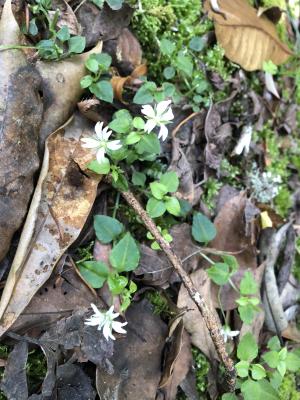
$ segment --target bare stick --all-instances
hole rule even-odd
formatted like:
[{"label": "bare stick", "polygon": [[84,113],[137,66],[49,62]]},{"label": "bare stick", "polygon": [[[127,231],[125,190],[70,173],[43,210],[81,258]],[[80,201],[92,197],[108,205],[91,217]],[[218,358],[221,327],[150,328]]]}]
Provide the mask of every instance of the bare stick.
[{"label": "bare stick", "polygon": [[[226,381],[228,385],[228,389],[233,392],[235,389],[235,383],[236,375],[233,362],[226,352],[225,344],[222,336],[220,332],[220,327],[218,322],[210,310],[201,294],[196,289],[189,276],[183,268],[181,261],[173,251],[171,246],[162,236],[153,220],[152,220],[131,191],[121,191],[122,195],[127,202],[139,216],[148,230],[149,230],[164,252],[180,277],[190,296],[197,306],[205,322],[219,357],[225,368],[226,372]],[[108,176],[105,180],[109,180]]]}]

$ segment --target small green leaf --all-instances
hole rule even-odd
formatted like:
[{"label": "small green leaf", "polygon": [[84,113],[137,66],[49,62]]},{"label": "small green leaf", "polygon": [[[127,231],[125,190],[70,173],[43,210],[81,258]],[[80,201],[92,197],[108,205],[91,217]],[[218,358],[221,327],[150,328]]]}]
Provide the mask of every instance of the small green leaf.
[{"label": "small green leaf", "polygon": [[255,339],[251,333],[246,333],[241,339],[238,346],[237,353],[237,357],[241,360],[250,362],[256,358],[258,354],[258,347],[256,342]]},{"label": "small green leaf", "polygon": [[168,191],[167,187],[163,184],[156,181],[150,183],[150,189],[152,194],[156,199],[161,200],[162,200],[165,195]]},{"label": "small green leaf", "polygon": [[160,42],[160,49],[162,54],[170,56],[174,51],[176,47],[174,43],[167,39],[162,39]]},{"label": "small green leaf", "polygon": [[192,38],[189,43],[189,48],[195,51],[199,52],[204,49],[205,44],[204,39],[203,41],[202,37],[196,36]]},{"label": "small green leaf", "polygon": [[124,228],[123,224],[114,218],[104,215],[95,215],[94,218],[94,227],[97,238],[99,241],[105,244],[109,243],[115,239],[123,232]]},{"label": "small green leaf", "polygon": [[251,367],[251,373],[252,377],[254,380],[258,380],[262,379],[266,377],[266,372],[263,366],[259,364],[253,364]]},{"label": "small green leaf", "polygon": [[84,76],[80,81],[80,84],[81,88],[85,89],[86,88],[90,86],[93,82],[93,78],[89,75]]},{"label": "small green leaf", "polygon": [[163,201],[158,200],[154,198],[150,198],[147,203],[146,208],[147,211],[151,218],[156,218],[164,214],[166,210],[166,207]]},{"label": "small green leaf", "polygon": [[290,352],[287,354],[286,361],[286,366],[288,370],[292,372],[296,372],[300,370],[300,357],[296,354],[292,352]]},{"label": "small green leaf", "polygon": [[159,139],[158,139],[156,134],[152,133],[148,134],[143,135],[136,147],[137,151],[139,154],[148,153],[155,155],[160,153],[161,150],[160,145]]},{"label": "small green leaf", "polygon": [[174,68],[172,67],[167,67],[163,70],[163,74],[166,79],[172,79],[175,75],[176,72]]},{"label": "small green leaf", "polygon": [[228,265],[230,270],[230,275],[232,275],[236,272],[238,271],[239,267],[236,257],[232,256],[233,255],[224,254],[223,256],[222,254],[222,258],[224,262],[224,263]]},{"label": "small green leaf", "polygon": [[278,352],[274,351],[269,351],[271,352],[267,352],[262,355],[262,359],[269,365],[269,367],[273,368],[277,368],[278,365],[280,361]]},{"label": "small green leaf", "polygon": [[275,75],[278,71],[278,67],[270,60],[268,61],[264,61],[263,64],[263,71],[268,73],[272,75]]},{"label": "small green leaf", "polygon": [[145,185],[146,179],[146,175],[143,173],[136,171],[134,171],[132,177],[132,182],[135,186],[139,186],[144,187]]},{"label": "small green leaf", "polygon": [[267,346],[269,350],[278,351],[282,348],[281,347],[279,339],[277,336],[275,336],[271,338],[268,342]]},{"label": "small green leaf", "polygon": [[143,130],[145,125],[145,124],[144,120],[140,117],[135,117],[133,120],[133,127],[139,130]]},{"label": "small green leaf", "polygon": [[166,186],[168,192],[172,193],[177,191],[179,184],[179,179],[177,173],[173,171],[171,171],[163,174],[160,179],[160,183],[161,183]]},{"label": "small green leaf", "polygon": [[140,257],[140,253],[137,245],[130,233],[126,233],[126,234],[113,248],[110,254],[109,260],[112,266],[119,272],[131,271],[135,269],[138,265]]},{"label": "small green leaf", "polygon": [[121,294],[128,283],[128,279],[126,277],[118,275],[119,274],[110,274],[107,280],[108,285],[110,290],[113,295],[117,295]]},{"label": "small green leaf", "polygon": [[249,295],[257,293],[258,289],[258,287],[257,282],[256,282],[252,273],[248,271],[246,271],[240,283],[240,291],[242,295]]},{"label": "small green leaf", "polygon": [[148,104],[152,103],[154,98],[153,96],[157,88],[156,84],[153,82],[145,82],[139,89],[136,93],[132,101],[136,104]]},{"label": "small green leaf", "polygon": [[60,41],[64,42],[70,39],[70,34],[69,30],[67,26],[62,26],[57,33],[56,36]]},{"label": "small green leaf", "polygon": [[122,109],[115,113],[112,120],[109,125],[109,128],[118,133],[122,133],[126,134],[130,132],[132,129],[132,117],[128,110]]},{"label": "small green leaf", "polygon": [[97,73],[99,68],[99,65],[96,59],[95,58],[90,56],[85,63],[86,68],[90,71],[94,73]]},{"label": "small green leaf", "polygon": [[279,361],[277,368],[278,371],[283,378],[286,372],[286,365],[285,361]]},{"label": "small green leaf", "polygon": [[249,380],[245,381],[241,386],[241,391],[243,395],[244,400],[279,400],[279,397],[277,391],[275,391],[271,384],[266,380],[264,379],[257,381],[253,381],[249,379]]},{"label": "small green leaf", "polygon": [[222,400],[238,400],[237,396],[235,394],[231,393],[226,393],[222,395]]},{"label": "small green leaf", "polygon": [[89,57],[95,59],[99,66],[103,71],[107,71],[109,68],[112,62],[112,59],[110,55],[106,53],[96,53],[98,54],[93,54]]},{"label": "small green leaf", "polygon": [[28,31],[30,35],[35,36],[38,34],[38,28],[36,24],[36,19],[34,18],[32,18],[29,23],[29,27]]},{"label": "small green leaf", "polygon": [[[255,315],[259,310],[259,308],[255,306],[250,303],[249,302],[250,299],[248,299],[247,303],[239,306],[238,309],[240,316],[241,319],[245,324],[250,325],[253,321]],[[240,303],[244,302],[240,300],[243,298],[241,298],[235,301],[239,304],[240,301]]]},{"label": "small green leaf", "polygon": [[91,161],[87,166],[90,170],[98,174],[103,175],[108,174],[110,170],[110,163],[108,159],[106,158],[105,157],[103,161],[101,164],[96,160]]},{"label": "small green leaf", "polygon": [[216,263],[206,271],[211,280],[218,285],[224,285],[227,283],[230,276],[229,269],[228,265],[224,263]]},{"label": "small green leaf", "polygon": [[242,377],[243,378],[247,377],[249,372],[249,366],[250,366],[249,362],[245,361],[241,360],[243,361],[238,362],[235,366],[238,376]]},{"label": "small green leaf", "polygon": [[105,101],[109,103],[113,103],[113,89],[111,83],[108,81],[103,81],[105,80],[94,83],[89,87],[91,92],[99,99]]},{"label": "small green leaf", "polygon": [[80,272],[83,277],[92,287],[97,289],[102,287],[108,276],[109,271],[108,267],[105,263],[98,261],[87,261],[80,263],[78,266]]},{"label": "small green leaf", "polygon": [[131,145],[136,143],[140,141],[141,140],[141,136],[138,132],[134,131],[130,133],[128,133],[130,134],[126,137],[125,142],[127,145]]},{"label": "small green leaf", "polygon": [[193,70],[193,64],[191,58],[182,54],[178,54],[176,61],[177,68],[182,72],[189,77],[192,76]]},{"label": "small green leaf", "polygon": [[83,52],[85,48],[86,42],[86,41],[85,37],[81,36],[73,36],[68,40],[69,52],[72,53],[79,54]]},{"label": "small green leaf", "polygon": [[89,0],[94,4],[100,9],[102,8],[104,4],[104,0]]},{"label": "small green leaf", "polygon": [[207,217],[200,213],[196,213],[193,217],[192,231],[192,235],[195,240],[201,243],[207,243],[213,239],[216,235],[216,229],[214,225]]},{"label": "small green leaf", "polygon": [[125,0],[106,0],[107,3],[112,10],[118,10],[122,8],[123,2]]},{"label": "small green leaf", "polygon": [[167,211],[171,214],[175,216],[180,216],[181,212],[180,204],[177,198],[173,197],[169,197],[165,202],[165,204]]}]

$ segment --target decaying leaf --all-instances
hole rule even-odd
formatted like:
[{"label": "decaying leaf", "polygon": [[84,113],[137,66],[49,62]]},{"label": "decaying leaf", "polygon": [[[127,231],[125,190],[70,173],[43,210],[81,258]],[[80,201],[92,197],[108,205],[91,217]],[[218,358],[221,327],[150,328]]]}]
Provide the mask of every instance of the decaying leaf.
[{"label": "decaying leaf", "polygon": [[127,76],[128,77],[114,76],[112,77],[111,82],[114,92],[114,97],[120,101],[124,103],[125,103],[123,99],[123,94],[124,86],[127,85],[129,86],[133,84],[135,80],[142,76],[146,75],[147,71],[147,68],[145,64],[142,64],[135,68],[131,75]]},{"label": "decaying leaf", "polygon": [[[39,93],[41,86],[41,78],[37,71],[27,64],[26,58],[22,50],[1,50],[0,61],[0,128],[1,132],[0,145],[0,260],[2,260],[9,248],[13,234],[19,229],[23,221],[33,189],[33,177],[39,166],[39,160],[37,150],[39,128],[41,121],[43,108]],[[0,45],[7,45],[20,43],[21,32],[18,25],[12,13],[10,0],[6,0],[3,10],[0,25]]]},{"label": "decaying leaf", "polygon": [[[178,296],[177,307],[182,308],[187,308],[187,310],[183,317],[183,321],[185,328],[191,335],[192,344],[200,349],[211,361],[219,359],[207,328],[198,308],[196,308],[195,304],[189,295],[183,284],[182,283]],[[205,270],[199,269],[190,275],[191,278],[196,288],[199,292],[206,300],[207,304],[210,308],[212,313],[214,313],[216,319],[219,320],[218,314],[215,310],[211,300],[211,281]]]},{"label": "decaying leaf", "polygon": [[222,12],[220,13],[214,11],[211,7],[209,1],[206,1],[205,7],[215,24],[215,32],[218,41],[224,49],[227,57],[232,61],[241,65],[245,70],[250,71],[262,69],[263,62],[271,60],[274,64],[278,65],[284,63],[292,53],[286,45],[279,40],[276,30],[275,25],[263,15],[259,17],[255,8],[251,6],[247,0],[238,0],[234,1],[228,0],[218,0],[219,7]]},{"label": "decaying leaf", "polygon": [[[151,305],[145,300],[131,306],[126,313],[128,324],[126,327],[127,334],[123,339],[115,341],[114,356],[110,359],[111,365],[111,371],[108,371],[103,368],[97,368],[96,384],[98,393],[100,400],[122,400],[126,399],[135,400],[151,400],[155,399],[156,393],[160,378],[161,372],[161,354],[167,333],[167,328],[163,321],[156,315],[154,315]],[[145,357],[147,362],[141,362]]]},{"label": "decaying leaf", "polygon": [[[81,33],[81,28],[78,22],[74,12],[73,10],[68,3],[64,0],[52,0],[52,6],[53,10],[57,10],[58,9],[60,11],[58,20],[57,25],[57,27],[62,28],[60,27],[67,26],[71,35],[80,35]],[[53,11],[54,15],[56,11]],[[50,16],[52,15],[49,12]]]},{"label": "decaying leaf", "polygon": [[1,300],[0,307],[1,322],[0,335],[4,333],[15,321],[42,285],[47,281],[60,257],[78,236],[88,216],[95,198],[99,177],[89,177],[82,172],[87,164],[93,157],[92,153],[81,147],[80,138],[84,129],[92,134],[93,128],[83,121],[81,116],[77,114],[72,120],[52,134],[47,141],[42,169],[23,230],[20,241]]},{"label": "decaying leaf", "polygon": [[44,152],[44,143],[48,136],[66,122],[70,117],[74,111],[79,100],[84,91],[80,85],[80,80],[87,72],[84,64],[89,55],[95,53],[100,53],[102,49],[102,41],[97,46],[90,51],[58,62],[50,62],[38,61],[36,66],[42,77],[43,81],[43,92],[44,114],[39,136],[40,151]]}]

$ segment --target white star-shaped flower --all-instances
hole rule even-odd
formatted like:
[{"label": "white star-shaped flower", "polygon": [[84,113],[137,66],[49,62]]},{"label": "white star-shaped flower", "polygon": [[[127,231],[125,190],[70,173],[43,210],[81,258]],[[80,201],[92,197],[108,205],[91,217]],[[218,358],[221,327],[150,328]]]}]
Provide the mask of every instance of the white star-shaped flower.
[{"label": "white star-shaped flower", "polygon": [[82,147],[93,149],[96,151],[96,156],[97,160],[100,164],[104,162],[106,153],[108,149],[113,151],[118,150],[122,147],[121,140],[114,140],[110,141],[108,140],[112,133],[112,131],[108,129],[108,127],[103,128],[103,122],[98,122],[95,126],[95,134],[91,137],[86,138],[82,138],[81,141],[83,142]]},{"label": "white star-shaped flower", "polygon": [[159,130],[158,138],[162,138],[162,141],[166,139],[168,135],[168,130],[166,124],[170,123],[174,118],[173,112],[170,106],[171,100],[162,101],[157,104],[154,108],[150,105],[143,105],[141,112],[146,116],[147,120],[144,127],[145,132],[150,133],[156,126],[160,127],[160,132]]},{"label": "white star-shaped flower", "polygon": [[247,155],[250,149],[251,140],[252,136],[253,129],[251,125],[245,125],[242,130],[241,136],[236,146],[233,151],[233,155],[241,155],[243,151],[245,155]]},{"label": "white star-shaped flower", "polygon": [[109,310],[103,313],[93,304],[91,304],[92,310],[93,308],[94,314],[90,318],[86,319],[85,324],[92,326],[98,326],[98,330],[102,329],[104,337],[107,341],[110,337],[112,340],[116,340],[112,333],[114,331],[118,333],[124,334],[128,333],[121,327],[127,325],[127,322],[123,323],[113,320],[119,317],[119,313],[114,313],[114,306],[111,306]]},{"label": "white star-shaped flower", "polygon": [[238,335],[239,335],[240,331],[231,331],[230,327],[228,325],[224,325],[221,330],[221,333],[223,337],[225,344],[228,340],[228,339],[232,340],[232,338]]}]

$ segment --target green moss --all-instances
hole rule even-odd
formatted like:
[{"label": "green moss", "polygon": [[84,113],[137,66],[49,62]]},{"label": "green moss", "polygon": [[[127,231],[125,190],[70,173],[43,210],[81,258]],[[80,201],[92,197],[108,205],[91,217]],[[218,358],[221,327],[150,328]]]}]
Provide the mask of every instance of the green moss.
[{"label": "green moss", "polygon": [[153,306],[154,308],[154,314],[158,315],[162,315],[162,314],[166,315],[170,314],[170,312],[168,302],[166,298],[157,291],[150,291],[152,292],[148,292],[146,296],[147,298]]},{"label": "green moss", "polygon": [[194,362],[196,381],[196,387],[200,397],[202,395],[207,391],[207,376],[209,369],[209,363],[205,356],[196,348],[194,347],[193,346],[192,351]]},{"label": "green moss", "polygon": [[286,5],[285,0],[261,0],[261,6],[264,7],[268,8],[273,7],[278,7],[283,10],[287,9],[286,8]]},{"label": "green moss", "polygon": [[202,58],[205,64],[207,69],[216,72],[221,76],[223,80],[227,80],[230,76],[234,70],[233,65],[226,60],[224,56],[225,54],[224,49],[218,44],[216,44],[213,48],[208,50],[207,52]]},{"label": "green moss", "polygon": [[279,399],[282,400],[298,400],[300,399],[300,395],[297,389],[296,381],[296,377],[294,373],[289,372],[285,374],[285,375],[279,389]]},{"label": "green moss", "polygon": [[214,210],[215,206],[216,206],[215,201],[219,191],[223,184],[216,179],[212,178],[208,178],[206,182],[203,185],[204,192],[203,199],[204,202],[206,206],[207,206],[209,210]]}]

